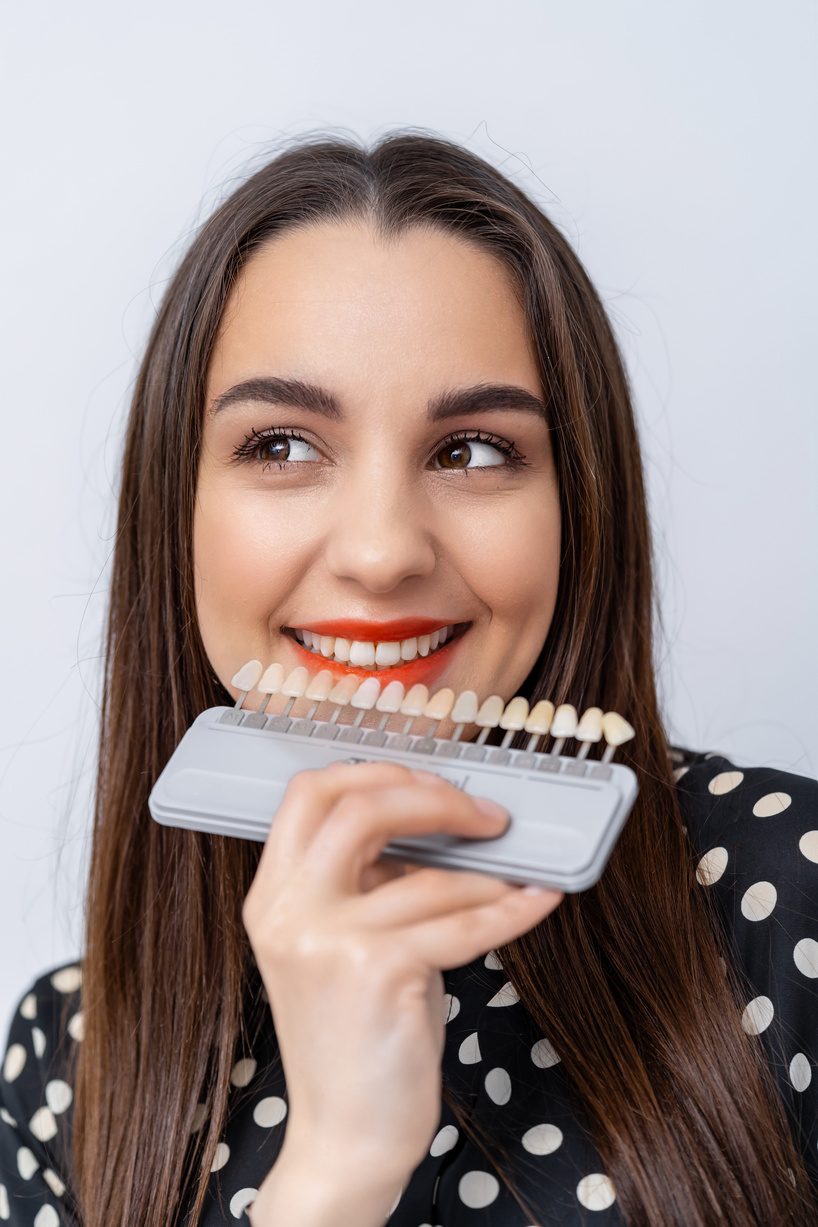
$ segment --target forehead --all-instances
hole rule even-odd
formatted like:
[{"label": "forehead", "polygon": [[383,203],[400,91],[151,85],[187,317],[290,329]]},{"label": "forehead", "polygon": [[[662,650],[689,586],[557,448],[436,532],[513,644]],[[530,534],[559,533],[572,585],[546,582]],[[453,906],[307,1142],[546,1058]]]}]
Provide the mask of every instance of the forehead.
[{"label": "forehead", "polygon": [[414,228],[387,239],[362,222],[319,224],[283,234],[262,248],[242,270],[225,309],[210,368],[211,395],[241,378],[266,373],[344,383],[368,391],[406,380],[431,388],[443,383],[505,380],[539,390],[537,367],[518,291],[510,274],[494,256],[470,242],[440,230]]}]

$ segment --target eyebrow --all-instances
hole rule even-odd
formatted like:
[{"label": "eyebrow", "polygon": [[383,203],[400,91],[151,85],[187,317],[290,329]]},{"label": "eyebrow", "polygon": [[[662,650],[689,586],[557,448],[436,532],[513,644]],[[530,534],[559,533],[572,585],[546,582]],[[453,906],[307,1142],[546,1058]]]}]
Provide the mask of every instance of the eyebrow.
[{"label": "eyebrow", "polygon": [[[324,388],[301,381],[271,377],[249,379],[235,385],[215,399],[212,412],[218,413],[233,404],[254,402],[305,409],[334,420],[342,420],[343,414],[336,397]],[[482,383],[468,388],[447,390],[427,403],[427,418],[431,423],[458,416],[475,414],[492,410],[506,410],[533,413],[548,422],[548,411],[545,402],[539,397],[518,385],[499,385]]]}]

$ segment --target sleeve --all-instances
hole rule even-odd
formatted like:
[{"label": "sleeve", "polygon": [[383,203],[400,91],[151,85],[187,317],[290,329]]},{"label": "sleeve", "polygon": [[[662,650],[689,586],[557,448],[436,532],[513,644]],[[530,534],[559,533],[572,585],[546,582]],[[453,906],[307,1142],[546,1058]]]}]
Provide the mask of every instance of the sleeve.
[{"label": "sleeve", "polygon": [[740,1023],[748,1036],[761,1036],[793,1130],[812,1180],[818,1184],[818,882],[818,781],[768,768],[739,768],[720,755],[709,755],[677,770],[680,800],[696,858],[696,876],[700,885],[712,894],[739,972],[749,988]]},{"label": "sleeve", "polygon": [[38,981],[17,1006],[11,1022],[0,1080],[0,1219],[16,1227],[76,1227],[66,1175],[73,1100],[71,1071],[75,1047],[82,1035],[82,1016],[79,1005],[80,967],[74,965],[59,969]]}]

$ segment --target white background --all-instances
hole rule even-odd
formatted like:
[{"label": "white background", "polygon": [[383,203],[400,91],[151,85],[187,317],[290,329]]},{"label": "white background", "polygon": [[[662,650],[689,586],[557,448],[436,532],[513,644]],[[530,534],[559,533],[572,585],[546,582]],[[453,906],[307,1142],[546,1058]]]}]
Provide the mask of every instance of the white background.
[{"label": "white background", "polygon": [[415,3],[144,0],[139,4],[31,2],[5,6],[0,33],[2,356],[0,519],[2,526],[2,702],[0,710],[0,1027],[32,976],[80,949],[82,863],[88,826],[99,645],[120,436],[128,392],[151,312],[194,224],[268,143],[319,127],[340,128],[367,139],[395,126],[423,126],[460,141],[501,167],[544,204],[580,252],[616,323],[632,376],[647,456],[665,631],[660,658],[668,726],[685,745],[729,751],[739,763],[770,764],[807,774],[818,772],[816,543],[815,244],[816,7],[811,0],[684,0],[675,4],[644,0],[421,0]]}]

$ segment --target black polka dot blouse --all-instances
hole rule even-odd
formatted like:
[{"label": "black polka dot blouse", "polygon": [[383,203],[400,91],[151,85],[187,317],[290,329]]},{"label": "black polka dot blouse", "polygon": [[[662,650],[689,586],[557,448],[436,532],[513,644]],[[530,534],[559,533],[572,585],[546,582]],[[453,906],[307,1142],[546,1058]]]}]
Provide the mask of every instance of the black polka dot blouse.
[{"label": "black polka dot blouse", "polygon": [[[818,782],[766,768],[739,769],[722,757],[675,752],[677,784],[702,888],[713,892],[738,965],[753,987],[740,1016],[744,1032],[763,1043],[812,1180],[818,1185],[818,1002]],[[622,1224],[616,1192],[589,1137],[583,1111],[548,1036],[541,1034],[520,1002],[495,952],[445,975],[446,1044],[442,1077],[455,1099],[468,1105],[479,1124],[506,1152],[513,1179],[544,1227]],[[39,980],[22,1001],[12,1020],[0,1086],[0,1220],[16,1227],[55,1227],[70,1223],[66,1155],[74,1097],[65,1054],[82,1041],[81,966],[66,966]],[[287,1091],[268,1010],[251,1055],[243,1054],[232,1070],[232,1108],[213,1163],[209,1194],[199,1227],[247,1221],[246,1211],[277,1156],[287,1124]],[[392,1207],[389,1227],[528,1227],[529,1221],[481,1152],[462,1133],[443,1099],[439,1124],[427,1154]],[[203,1111],[193,1127],[205,1124]]]}]

